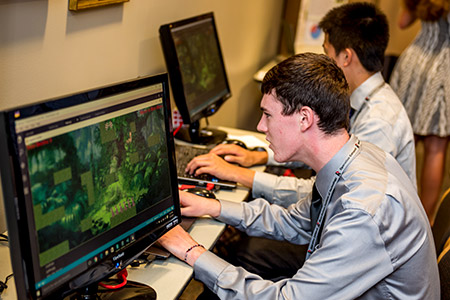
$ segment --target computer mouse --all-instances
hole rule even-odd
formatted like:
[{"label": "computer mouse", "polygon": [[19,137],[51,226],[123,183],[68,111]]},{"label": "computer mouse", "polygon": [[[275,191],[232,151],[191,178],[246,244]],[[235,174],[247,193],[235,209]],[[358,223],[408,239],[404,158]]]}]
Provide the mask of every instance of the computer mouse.
[{"label": "computer mouse", "polygon": [[229,140],[225,140],[221,143],[224,144],[232,144],[237,145],[245,149],[247,149],[247,147],[244,142],[240,141],[241,140],[231,139],[227,139]]},{"label": "computer mouse", "polygon": [[215,194],[211,191],[205,188],[199,187],[195,187],[191,188],[185,189],[186,192],[189,192],[194,194],[200,196],[213,199],[217,199],[216,198]]},{"label": "computer mouse", "polygon": [[257,146],[249,149],[251,151],[261,151],[259,152],[263,151],[267,151],[266,148],[265,148],[261,146]]}]

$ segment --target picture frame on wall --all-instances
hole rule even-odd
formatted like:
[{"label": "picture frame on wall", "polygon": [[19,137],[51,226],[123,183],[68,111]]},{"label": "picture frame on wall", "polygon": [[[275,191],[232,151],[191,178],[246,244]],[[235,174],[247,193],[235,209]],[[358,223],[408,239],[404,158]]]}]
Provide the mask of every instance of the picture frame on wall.
[{"label": "picture frame on wall", "polygon": [[127,2],[130,0],[69,0],[69,10],[73,11],[77,11],[90,8],[108,5],[115,4],[124,3],[122,2]]}]

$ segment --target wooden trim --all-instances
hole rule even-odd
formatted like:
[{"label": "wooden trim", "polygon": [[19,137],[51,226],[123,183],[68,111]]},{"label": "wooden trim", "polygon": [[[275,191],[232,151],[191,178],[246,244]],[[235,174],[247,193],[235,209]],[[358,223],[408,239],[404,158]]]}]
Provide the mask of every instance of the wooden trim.
[{"label": "wooden trim", "polygon": [[90,8],[102,6],[113,4],[117,4],[121,3],[130,1],[128,0],[69,0],[69,10],[74,11]]}]

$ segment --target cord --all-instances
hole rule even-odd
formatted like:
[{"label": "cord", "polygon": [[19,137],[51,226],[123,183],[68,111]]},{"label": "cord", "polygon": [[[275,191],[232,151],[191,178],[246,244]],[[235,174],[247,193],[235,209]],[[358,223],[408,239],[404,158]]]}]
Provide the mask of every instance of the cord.
[{"label": "cord", "polygon": [[5,234],[0,234],[0,241],[3,241],[8,242],[8,236]]},{"label": "cord", "polygon": [[[3,291],[7,288],[8,288],[7,283],[10,278],[13,277],[13,274],[11,274],[6,277],[4,282],[0,281],[0,295],[1,295]],[[8,242],[8,236],[5,234],[0,234],[0,242]]]},{"label": "cord", "polygon": [[179,131],[181,128],[183,124],[184,123],[180,123],[178,127],[174,130],[173,135],[173,136],[177,136],[176,135]]},{"label": "cord", "polygon": [[118,272],[117,276],[121,279],[123,280],[120,284],[114,285],[107,285],[100,282],[99,285],[103,287],[103,288],[110,289],[118,289],[126,285],[127,281],[127,279],[128,273],[126,268]]},{"label": "cord", "polygon": [[5,280],[5,282],[0,281],[0,295],[7,287],[8,289],[7,283],[10,278],[13,277],[13,274],[11,274],[7,276]]}]

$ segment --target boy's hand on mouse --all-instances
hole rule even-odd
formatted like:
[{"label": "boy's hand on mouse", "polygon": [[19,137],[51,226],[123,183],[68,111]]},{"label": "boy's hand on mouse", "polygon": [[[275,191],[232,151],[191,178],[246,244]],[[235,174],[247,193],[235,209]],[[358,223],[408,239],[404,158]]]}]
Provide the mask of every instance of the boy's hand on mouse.
[{"label": "boy's hand on mouse", "polygon": [[226,161],[232,163],[236,163],[244,167],[248,167],[259,164],[266,164],[268,157],[267,152],[263,151],[252,151],[248,150],[236,145],[230,144],[221,144],[214,147],[210,152],[218,155],[223,156]]},{"label": "boy's hand on mouse", "polygon": [[181,213],[183,216],[196,217],[206,215],[213,217],[219,217],[220,213],[221,206],[219,201],[215,199],[207,198],[203,197],[187,192],[180,191],[179,194],[180,195]]}]

